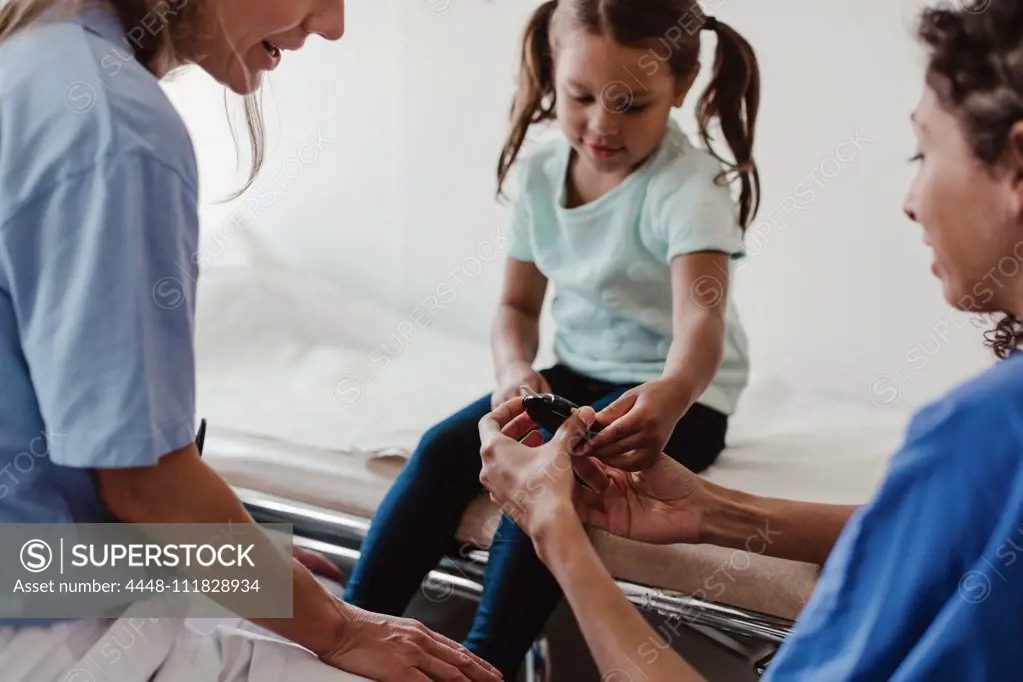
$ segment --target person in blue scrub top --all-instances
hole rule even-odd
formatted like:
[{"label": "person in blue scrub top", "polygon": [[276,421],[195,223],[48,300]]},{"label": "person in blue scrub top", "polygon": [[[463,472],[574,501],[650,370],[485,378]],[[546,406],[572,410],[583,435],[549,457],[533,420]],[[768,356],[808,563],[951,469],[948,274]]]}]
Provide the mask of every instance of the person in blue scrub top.
[{"label": "person in blue scrub top", "polygon": [[[198,270],[197,165],[189,133],[158,82],[177,66],[196,65],[237,94],[251,95],[288,50],[298,50],[311,34],[338,41],[344,32],[343,0],[115,0],[85,3],[68,0],[7,0],[0,10],[0,524],[128,522],[251,523],[252,519],[227,484],[202,460],[196,446],[194,316]],[[117,633],[117,620],[33,622],[0,618],[0,676],[4,682],[190,680],[347,680],[359,675],[390,682],[417,680],[498,680],[497,671],[459,646],[415,622],[368,613],[338,601],[296,560],[293,567],[294,617],[254,622],[260,629],[227,628],[205,635],[188,622],[166,622],[121,656],[116,671],[102,669],[104,644]]]},{"label": "person in blue scrub top", "polygon": [[[999,359],[992,367],[918,411],[875,497],[861,509],[761,498],[711,485],[663,455],[649,470],[630,474],[588,457],[580,436],[595,417],[589,407],[578,410],[549,444],[543,446],[518,398],[505,403],[481,421],[483,480],[494,498],[531,535],[539,554],[563,587],[598,665],[607,679],[688,682],[702,679],[629,604],[599,560],[583,529],[586,524],[649,543],[708,543],[824,565],[816,590],[763,678],[764,682],[892,680],[900,682],[943,680],[1019,680],[1019,650],[1023,635],[1023,338],[1023,40],[1023,4],[1016,0],[963,0],[923,11],[918,33],[929,54],[924,93],[911,119],[918,142],[917,173],[904,204],[907,216],[921,226],[948,303],[981,322],[990,313],[999,319],[987,339]],[[589,487],[576,484],[573,469]]]}]

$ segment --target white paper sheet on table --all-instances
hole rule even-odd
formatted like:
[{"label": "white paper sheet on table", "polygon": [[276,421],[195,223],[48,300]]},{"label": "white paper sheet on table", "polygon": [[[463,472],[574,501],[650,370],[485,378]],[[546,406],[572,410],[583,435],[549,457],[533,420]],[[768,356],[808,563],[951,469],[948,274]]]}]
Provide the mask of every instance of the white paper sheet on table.
[{"label": "white paper sheet on table", "polygon": [[[414,446],[422,432],[438,419],[488,392],[491,362],[487,348],[443,333],[430,326],[407,331],[409,318],[386,312],[370,301],[290,272],[210,271],[201,282],[198,322],[199,411],[211,424],[324,448]],[[382,353],[384,348],[401,352],[389,358]]]}]

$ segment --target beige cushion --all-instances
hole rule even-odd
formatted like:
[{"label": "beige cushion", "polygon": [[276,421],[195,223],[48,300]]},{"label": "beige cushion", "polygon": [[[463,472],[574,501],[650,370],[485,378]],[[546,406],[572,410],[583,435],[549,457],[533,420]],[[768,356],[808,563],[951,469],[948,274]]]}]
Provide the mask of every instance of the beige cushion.
[{"label": "beige cushion", "polygon": [[595,530],[591,532],[595,547],[608,569],[616,578],[639,584],[674,590],[691,595],[696,598],[760,612],[794,621],[813,592],[819,573],[819,566],[778,559],[740,550],[727,549],[709,545],[685,545],[655,546],[613,536],[603,531]]},{"label": "beige cushion", "polygon": [[[373,451],[347,450],[326,450],[210,428],[203,457],[232,485],[370,519],[406,460],[406,452],[397,449]],[[590,533],[602,558],[614,577],[643,585],[665,588],[730,605],[794,620],[811,592],[817,577],[818,567],[705,545],[654,546],[630,541],[595,530]],[[456,538],[468,544],[487,549],[500,521],[500,511],[483,494],[472,503],[463,518]]]}]

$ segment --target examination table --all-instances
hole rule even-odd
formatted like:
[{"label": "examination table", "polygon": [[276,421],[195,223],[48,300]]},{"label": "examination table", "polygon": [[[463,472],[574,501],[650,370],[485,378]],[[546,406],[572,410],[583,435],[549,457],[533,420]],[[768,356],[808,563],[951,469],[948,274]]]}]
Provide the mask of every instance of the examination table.
[{"label": "examination table", "polygon": [[[439,330],[444,309],[416,310],[405,316],[384,312],[378,303],[295,271],[273,268],[225,270],[205,272],[200,292],[197,332],[200,415],[209,421],[204,458],[228,480],[258,521],[294,523],[297,544],[323,552],[344,567],[353,563],[375,510],[422,433],[431,425],[491,389],[489,348]],[[865,503],[882,477],[889,457],[898,446],[908,415],[895,407],[875,410],[794,388],[776,376],[755,374],[730,425],[727,450],[704,476],[715,483],[767,496],[845,504]],[[749,552],[703,545],[652,546],[591,531],[599,553],[631,602],[706,633],[763,669],[811,594],[819,573],[816,566],[764,556],[769,530],[747,543]],[[490,540],[499,520],[498,511],[483,494],[467,510],[448,556],[423,585],[426,597],[438,602],[451,596],[478,598]],[[545,641],[536,644],[526,663],[527,680],[547,679]]]}]

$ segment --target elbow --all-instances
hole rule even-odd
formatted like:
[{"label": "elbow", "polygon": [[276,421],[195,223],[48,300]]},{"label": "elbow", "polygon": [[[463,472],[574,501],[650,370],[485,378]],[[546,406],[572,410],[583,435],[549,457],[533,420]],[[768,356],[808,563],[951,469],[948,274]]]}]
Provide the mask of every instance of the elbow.
[{"label": "elbow", "polygon": [[110,514],[120,521],[130,523],[151,523],[170,518],[166,512],[175,508],[174,500],[182,497],[183,491],[189,489],[189,481],[195,481],[196,471],[189,465],[200,460],[193,444],[164,456],[155,464],[151,466],[94,470],[94,476],[101,501]]},{"label": "elbow", "polygon": [[144,486],[139,469],[104,469],[93,471],[101,501],[109,513],[119,521],[127,523],[144,522],[144,507],[140,501],[145,498]]},{"label": "elbow", "polygon": [[505,318],[510,316],[529,321],[538,321],[539,319],[542,306],[542,300],[539,306],[533,302],[520,301],[516,300],[505,300],[500,305],[498,318]]},{"label": "elbow", "polygon": [[506,307],[504,304],[500,304],[491,321],[491,337],[494,338],[500,334],[504,323],[504,319],[506,316]]}]

